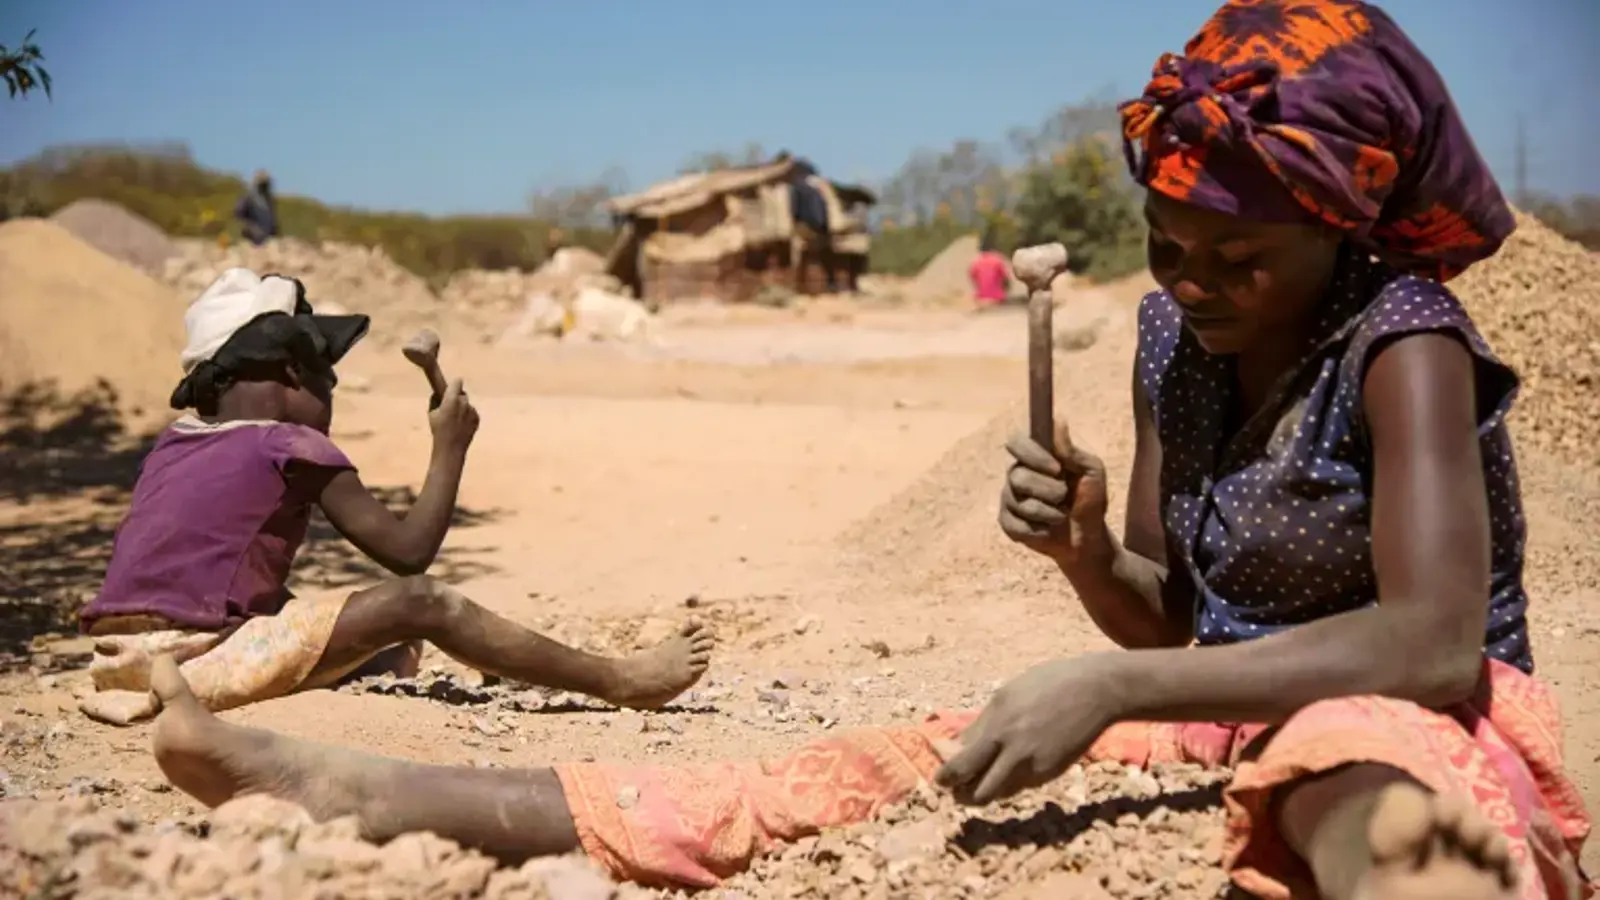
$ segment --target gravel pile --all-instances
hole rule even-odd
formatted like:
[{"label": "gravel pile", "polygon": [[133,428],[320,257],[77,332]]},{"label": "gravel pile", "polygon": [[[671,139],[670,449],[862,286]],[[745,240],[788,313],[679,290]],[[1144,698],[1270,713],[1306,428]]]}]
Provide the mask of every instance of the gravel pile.
[{"label": "gravel pile", "polygon": [[1512,432],[1521,444],[1546,450],[1571,463],[1592,464],[1600,437],[1600,257],[1556,233],[1531,216],[1518,213],[1518,229],[1495,257],[1473,268],[1451,283],[1498,354],[1516,369],[1524,382],[1512,419]]},{"label": "gravel pile", "polygon": [[649,896],[640,889],[615,886],[585,859],[575,857],[535,860],[519,868],[498,868],[494,861],[429,833],[408,834],[380,847],[362,839],[354,818],[314,824],[300,807],[263,797],[250,797],[224,804],[205,819],[171,820],[147,828],[130,814],[99,808],[91,798],[60,802],[16,801],[0,806],[0,895],[50,900],[146,900],[192,900],[319,897],[352,900],[453,900],[482,897],[498,900],[624,900]]},{"label": "gravel pile", "polygon": [[56,212],[50,219],[89,245],[114,258],[151,274],[160,274],[167,260],[176,255],[178,247],[157,225],[117,204],[99,199],[82,199],[69,204]]}]

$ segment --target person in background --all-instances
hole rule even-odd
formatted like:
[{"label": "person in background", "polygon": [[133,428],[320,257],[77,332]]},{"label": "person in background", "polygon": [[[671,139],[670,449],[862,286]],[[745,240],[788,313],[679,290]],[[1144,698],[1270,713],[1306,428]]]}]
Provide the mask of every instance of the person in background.
[{"label": "person in background", "polygon": [[969,277],[973,285],[977,310],[990,309],[1003,304],[1007,297],[1010,278],[1010,270],[1005,258],[995,250],[992,234],[986,233],[980,241],[980,253],[969,267]]},{"label": "person in background", "polygon": [[256,171],[251,186],[241,197],[235,207],[234,216],[241,224],[242,234],[253,244],[259,246],[279,235],[279,228],[276,204],[270,176],[265,170]]}]

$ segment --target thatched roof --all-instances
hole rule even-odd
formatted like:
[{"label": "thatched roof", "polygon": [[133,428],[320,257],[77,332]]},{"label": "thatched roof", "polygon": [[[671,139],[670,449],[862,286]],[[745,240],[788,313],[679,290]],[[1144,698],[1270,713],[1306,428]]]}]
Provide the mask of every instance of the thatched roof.
[{"label": "thatched roof", "polygon": [[[647,219],[660,218],[698,208],[718,197],[786,179],[800,161],[792,157],[767,164],[683,175],[657,184],[642,192],[613,198],[606,203],[606,209],[612,213]],[[842,203],[849,205],[857,203],[873,204],[877,201],[872,192],[861,186],[831,182]]]}]

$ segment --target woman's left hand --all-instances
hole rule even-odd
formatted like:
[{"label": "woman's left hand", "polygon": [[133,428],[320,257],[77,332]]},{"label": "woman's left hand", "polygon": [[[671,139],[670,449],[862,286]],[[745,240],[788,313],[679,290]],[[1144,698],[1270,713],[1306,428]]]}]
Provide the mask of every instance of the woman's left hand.
[{"label": "woman's left hand", "polygon": [[977,720],[961,736],[962,749],[946,761],[935,776],[936,783],[952,792],[960,803],[984,805],[1053,780],[1078,761],[1100,735],[1119,718],[1109,654],[1093,654],[1039,664],[1000,687]]}]

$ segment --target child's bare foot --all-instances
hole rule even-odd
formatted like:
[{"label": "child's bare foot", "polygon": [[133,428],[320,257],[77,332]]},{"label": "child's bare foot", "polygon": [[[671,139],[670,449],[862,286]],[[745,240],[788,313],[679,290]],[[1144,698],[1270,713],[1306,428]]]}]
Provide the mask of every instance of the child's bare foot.
[{"label": "child's bare foot", "polygon": [[693,620],[685,623],[677,634],[653,648],[613,662],[614,671],[608,679],[611,685],[599,696],[608,702],[624,707],[643,709],[659,708],[686,691],[700,679],[708,668],[714,641],[712,633]]},{"label": "child's bare foot", "polygon": [[410,831],[429,831],[483,851],[508,864],[518,864],[531,856],[572,852],[580,843],[557,776],[549,769],[504,770],[430,766],[329,747],[223,722],[200,705],[171,658],[162,658],[152,668],[152,686],[164,707],[155,725],[154,750],[160,768],[174,784],[212,808],[240,795],[263,794],[301,805],[317,822],[353,814],[367,837],[378,844]]},{"label": "child's bare foot", "polygon": [[240,795],[265,794],[302,805],[317,821],[358,812],[361,784],[392,764],[388,760],[284,738],[263,730],[234,725],[218,719],[196,699],[171,656],[156,659],[151,670],[151,686],[162,707],[154,728],[153,749],[158,764],[171,783],[212,808]]},{"label": "child's bare foot", "polygon": [[1499,829],[1463,798],[1433,794],[1414,784],[1402,782],[1382,788],[1367,824],[1367,840],[1371,858],[1370,867],[1357,883],[1351,900],[1508,900],[1515,897],[1516,876],[1507,839]]}]

